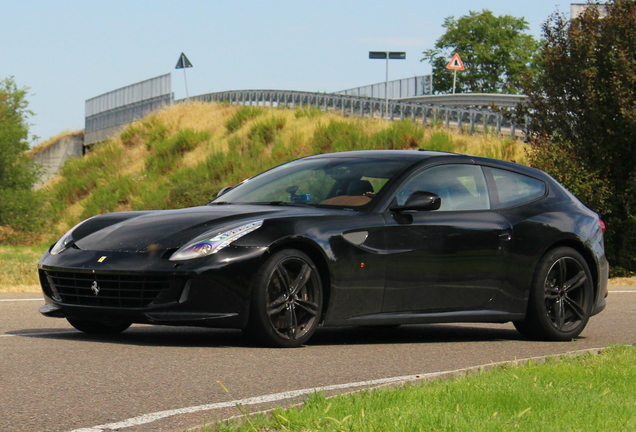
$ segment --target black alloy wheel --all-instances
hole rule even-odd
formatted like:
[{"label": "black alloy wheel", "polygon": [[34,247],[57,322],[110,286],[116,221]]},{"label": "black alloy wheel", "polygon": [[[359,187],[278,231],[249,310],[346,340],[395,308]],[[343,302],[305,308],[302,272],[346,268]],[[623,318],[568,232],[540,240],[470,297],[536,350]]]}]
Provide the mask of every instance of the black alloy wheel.
[{"label": "black alloy wheel", "polygon": [[255,283],[249,324],[246,331],[266,345],[278,347],[297,347],[305,343],[315,331],[319,323],[322,310],[322,287],[319,273],[312,261],[306,254],[298,250],[288,249],[276,253],[265,262],[257,274]]},{"label": "black alloy wheel", "polygon": [[526,319],[522,322],[515,322],[515,327],[523,334],[532,339],[564,341],[577,337],[585,327],[590,317],[593,304],[593,286],[590,271],[583,257],[576,251],[570,248],[562,247],[549,251],[539,264],[532,289],[530,295]]},{"label": "black alloy wheel", "polygon": [[131,322],[107,322],[88,320],[83,320],[67,318],[67,321],[76,329],[89,334],[100,334],[104,335],[121,333],[126,330],[131,326]]}]

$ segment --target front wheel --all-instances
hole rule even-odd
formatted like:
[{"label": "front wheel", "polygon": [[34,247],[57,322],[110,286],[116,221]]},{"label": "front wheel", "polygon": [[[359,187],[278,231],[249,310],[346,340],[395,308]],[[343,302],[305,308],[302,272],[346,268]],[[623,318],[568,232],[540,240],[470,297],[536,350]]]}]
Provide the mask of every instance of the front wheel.
[{"label": "front wheel", "polygon": [[131,323],[127,322],[117,322],[115,323],[89,320],[83,320],[67,318],[67,321],[76,329],[89,334],[100,334],[104,335],[111,334],[117,334],[123,332],[131,326]]},{"label": "front wheel", "polygon": [[322,288],[320,276],[316,267],[310,258],[302,252],[294,249],[287,249],[275,253],[264,263],[257,273],[253,287],[249,324],[245,331],[266,345],[277,347],[297,347],[305,343],[313,334],[319,323],[322,310]]},{"label": "front wheel", "polygon": [[594,301],[593,296],[594,292],[591,274],[583,257],[573,249],[565,247],[561,247],[550,251],[543,257],[538,266],[530,293],[526,320],[513,323],[520,333],[532,339],[558,341],[566,341],[577,337],[584,329],[590,317]]}]

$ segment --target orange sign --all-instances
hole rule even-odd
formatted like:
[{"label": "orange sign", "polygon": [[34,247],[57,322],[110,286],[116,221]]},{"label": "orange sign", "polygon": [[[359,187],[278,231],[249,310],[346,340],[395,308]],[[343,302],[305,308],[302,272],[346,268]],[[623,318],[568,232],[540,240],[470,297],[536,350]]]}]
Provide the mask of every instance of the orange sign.
[{"label": "orange sign", "polygon": [[456,53],[446,67],[447,69],[456,70],[464,70],[464,66],[459,54]]}]

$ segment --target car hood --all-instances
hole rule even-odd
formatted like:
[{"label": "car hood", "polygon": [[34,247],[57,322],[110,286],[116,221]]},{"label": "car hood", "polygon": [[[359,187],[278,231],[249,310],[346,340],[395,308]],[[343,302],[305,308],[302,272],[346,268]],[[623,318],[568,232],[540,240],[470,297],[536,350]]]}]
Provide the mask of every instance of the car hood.
[{"label": "car hood", "polygon": [[206,206],[175,210],[166,210],[146,212],[128,212],[103,215],[88,220],[73,233],[75,244],[79,249],[86,250],[130,252],[144,252],[178,248],[198,236],[208,232],[214,234],[250,221],[275,217],[306,215],[324,213],[321,210],[309,207],[284,207],[257,205],[223,205],[219,206]]}]

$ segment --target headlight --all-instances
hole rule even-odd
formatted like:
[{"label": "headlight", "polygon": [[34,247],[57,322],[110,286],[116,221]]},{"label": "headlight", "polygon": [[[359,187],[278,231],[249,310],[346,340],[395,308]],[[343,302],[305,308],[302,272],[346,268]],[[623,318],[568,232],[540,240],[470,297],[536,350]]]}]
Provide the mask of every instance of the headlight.
[{"label": "headlight", "polygon": [[208,239],[202,239],[196,240],[182,247],[173,254],[170,258],[171,261],[177,261],[186,260],[211,255],[228,246],[233,242],[262,226],[264,220],[258,220],[218,234]]},{"label": "headlight", "polygon": [[74,230],[87,221],[93,218],[89,218],[79,223],[69,230],[53,247],[50,252],[51,255],[56,255],[67,249],[68,246],[73,243],[72,232],[73,234]]}]

